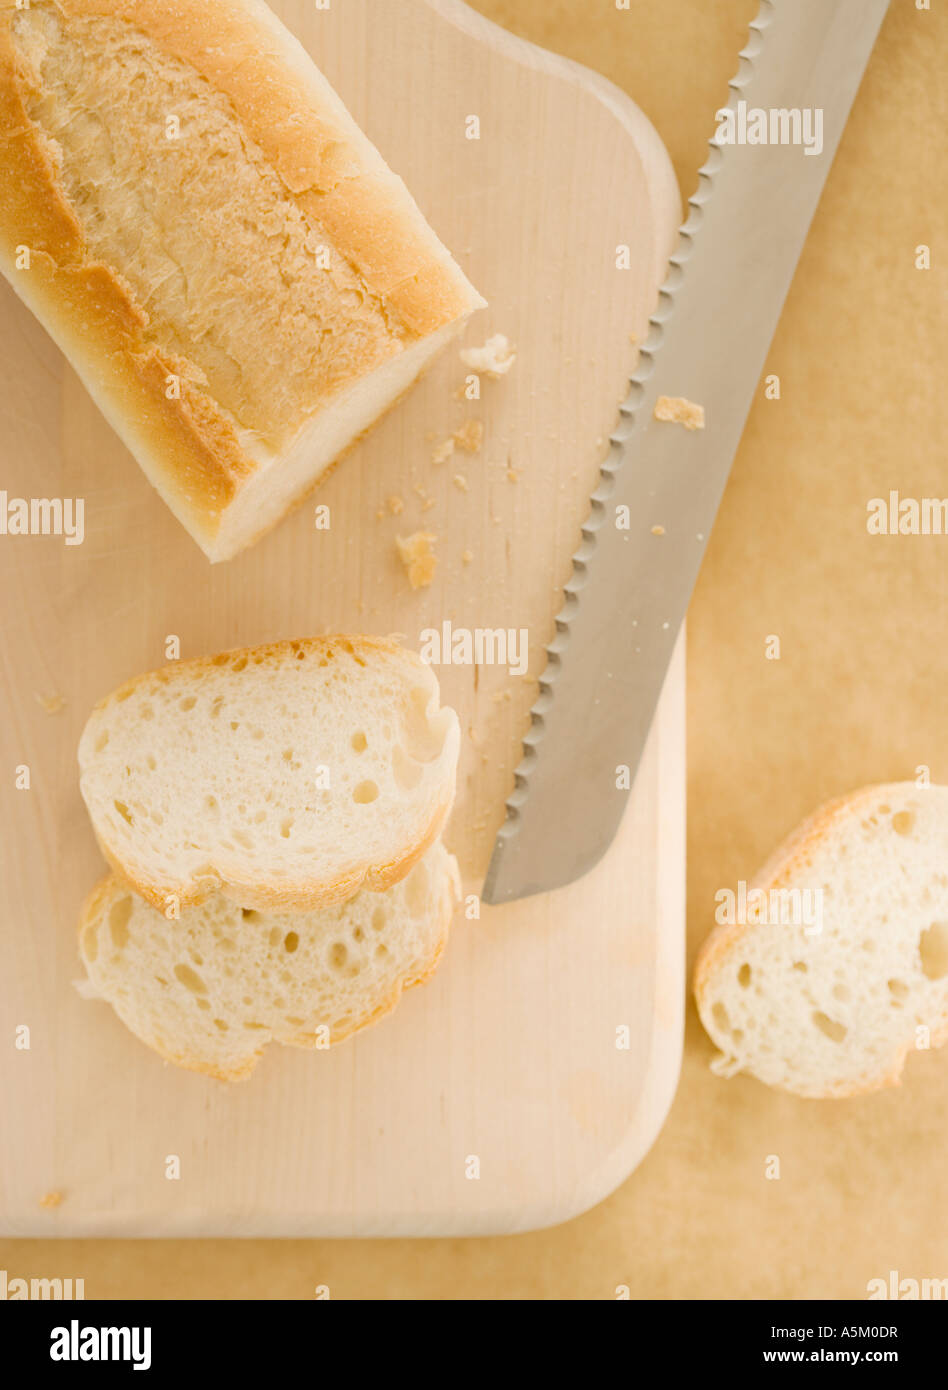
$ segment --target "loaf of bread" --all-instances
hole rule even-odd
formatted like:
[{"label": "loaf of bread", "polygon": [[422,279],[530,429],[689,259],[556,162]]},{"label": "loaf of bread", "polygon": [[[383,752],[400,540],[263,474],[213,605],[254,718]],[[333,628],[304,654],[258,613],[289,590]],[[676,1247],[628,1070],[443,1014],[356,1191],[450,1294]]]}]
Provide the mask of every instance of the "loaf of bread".
[{"label": "loaf of bread", "polygon": [[184,911],[179,921],[168,920],[111,875],[93,892],[83,911],[79,929],[80,953],[89,978],[83,992],[108,1001],[131,1031],[170,1062],[228,1081],[249,1077],[266,1045],[273,1041],[300,1048],[327,1049],[392,1012],[405,988],[424,982],[435,970],[445,945],[459,888],[456,862],[438,842],[399,884],[382,895],[363,891],[343,905],[307,913],[285,914],[244,910],[219,895]]},{"label": "loaf of bread", "polygon": [[368,637],[333,637],[289,642],[164,667],[128,683],[97,705],[85,728],[79,746],[80,786],[103,852],[117,874],[159,910],[201,902],[217,891],[243,908],[310,911],[344,901],[363,887],[380,892],[399,882],[440,834],[453,801],[460,730],[455,712],[440,706],[438,682],[430,667],[394,642]]},{"label": "loaf of bread", "polygon": [[228,559],[273,526],[412,383],[482,301],[426,222],[405,187],[359,129],[306,52],[260,0],[0,0],[0,269],[57,342],[148,478],[212,561]]},{"label": "loaf of bread", "polygon": [[948,789],[908,783],[868,788],[825,806],[796,831],[748,887],[747,907],[767,918],[719,925],[707,940],[696,965],[695,994],[702,1023],[722,1053],[714,1068],[727,1076],[741,1071],[805,1097],[846,1097],[898,1083],[909,1052],[936,1047],[948,1041]]}]

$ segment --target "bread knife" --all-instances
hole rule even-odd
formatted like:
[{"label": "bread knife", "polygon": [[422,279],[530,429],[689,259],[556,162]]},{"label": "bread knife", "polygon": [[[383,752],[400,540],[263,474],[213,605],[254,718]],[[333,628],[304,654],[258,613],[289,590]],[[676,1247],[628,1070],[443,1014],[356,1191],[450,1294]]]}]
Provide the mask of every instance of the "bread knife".
[{"label": "bread knife", "polygon": [[[728,116],[721,115],[699,181],[601,476],[556,626],[524,750],[487,874],[482,898],[496,904],[563,887],[588,873],[609,849],[620,823],[725,486],[784,302],[822,190],[889,0],[764,0],[731,87]],[[705,429],[691,430],[653,418],[659,396],[682,399],[705,407]]]}]

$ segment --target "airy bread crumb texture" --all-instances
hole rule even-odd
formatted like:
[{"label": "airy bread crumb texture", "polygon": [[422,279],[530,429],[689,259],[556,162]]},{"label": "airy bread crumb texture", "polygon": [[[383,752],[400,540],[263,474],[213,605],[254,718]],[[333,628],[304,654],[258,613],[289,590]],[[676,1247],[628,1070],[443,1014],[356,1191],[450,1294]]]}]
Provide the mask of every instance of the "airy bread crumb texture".
[{"label": "airy bread crumb texture", "polygon": [[270,1042],[306,1049],[328,1049],[394,1010],[403,991],[430,978],[443,952],[460,886],[456,863],[439,842],[417,863],[406,879],[382,895],[364,891],[343,904],[310,913],[278,913],[243,909],[218,895],[171,922],[132,893],[113,875],[97,888],[85,907],[79,931],[80,952],[94,996],[109,1002],[129,1029],[169,1062],[225,1080],[247,1079]]},{"label": "airy bread crumb texture", "polygon": [[[820,810],[787,841],[749,886],[768,893],[768,921],[718,926],[705,944],[696,968],[695,992],[702,1023],[722,1053],[714,1068],[726,1076],[745,1071],[764,1082],[807,1097],[845,1097],[897,1083],[910,1051],[938,1046],[948,1040],[948,789],[907,783],[865,789]],[[780,901],[770,893],[794,894],[782,910],[792,923],[780,921]],[[809,903],[809,925],[802,919]]]},{"label": "airy bread crumb texture", "polygon": [[112,867],[157,907],[201,901],[218,889],[242,906],[309,909],[344,900],[364,885],[381,891],[403,878],[441,830],[453,798],[459,739],[456,714],[440,705],[438,684],[431,668],[393,642],[369,637],[326,637],[283,643],[165,667],[131,682],[101,702],[88,721],[79,745],[80,785],[102,848]]}]

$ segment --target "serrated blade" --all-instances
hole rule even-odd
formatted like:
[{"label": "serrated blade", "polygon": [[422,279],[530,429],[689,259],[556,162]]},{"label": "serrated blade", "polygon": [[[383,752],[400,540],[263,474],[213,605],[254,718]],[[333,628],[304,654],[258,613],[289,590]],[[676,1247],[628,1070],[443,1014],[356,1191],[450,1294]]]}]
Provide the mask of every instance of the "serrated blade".
[{"label": "serrated blade", "polygon": [[[491,904],[563,887],[591,870],[610,846],[621,820],[717,511],[777,322],[835,152],[889,0],[765,0],[731,86],[730,108],[740,133],[740,106],[769,113],[777,110],[814,112],[809,136],[816,147],[816,110],[822,111],[822,150],[808,156],[804,144],[713,142],[681,236],[602,475],[552,643],[505,823],[499,831],[482,896]],[[706,429],[693,432],[653,419],[656,401],[661,395],[689,400],[706,407]]]}]

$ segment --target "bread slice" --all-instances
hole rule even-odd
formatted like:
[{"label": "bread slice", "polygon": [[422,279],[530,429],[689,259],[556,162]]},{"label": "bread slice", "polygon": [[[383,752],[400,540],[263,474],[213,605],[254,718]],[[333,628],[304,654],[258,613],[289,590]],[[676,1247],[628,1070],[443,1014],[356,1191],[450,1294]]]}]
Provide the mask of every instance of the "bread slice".
[{"label": "bread slice", "polygon": [[344,904],[300,914],[251,911],[217,895],[172,922],[142,901],[113,875],[98,886],[84,907],[79,929],[80,952],[89,980],[82,992],[108,1001],[129,1029],[170,1062],[227,1081],[247,1078],[270,1041],[307,1049],[333,1046],[393,1011],[404,989],[429,979],[444,949],[460,888],[456,862],[438,841],[399,885],[382,894],[363,891]]},{"label": "bread slice", "polygon": [[218,890],[243,907],[310,910],[343,901],[363,887],[380,892],[399,882],[440,834],[453,800],[459,745],[459,725],[453,710],[440,707],[438,683],[430,667],[392,641],[368,637],[331,637],[289,642],[169,666],[133,680],[101,702],[90,717],[79,743],[80,786],[103,852],[114,870],[159,910],[196,903]]},{"label": "bread slice", "polygon": [[228,559],[275,524],[412,383],[483,302],[432,230],[407,190],[359,128],[303,48],[261,0],[0,0],[0,269],[54,338],[154,486],[212,561]]},{"label": "bread slice", "polygon": [[[797,890],[795,924],[780,925],[780,902],[768,898],[769,923],[719,925],[704,944],[695,971],[695,993],[701,1021],[723,1054],[714,1067],[727,1076],[743,1070],[769,1084],[809,1097],[848,1097],[898,1083],[909,1051],[948,1042],[948,787],[923,787],[909,783],[870,787],[824,806],[783,844],[750,886],[766,891]],[[802,925],[803,891],[820,890],[823,900],[810,896],[809,928]],[[785,916],[795,904],[785,899]]]}]

